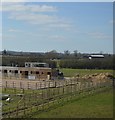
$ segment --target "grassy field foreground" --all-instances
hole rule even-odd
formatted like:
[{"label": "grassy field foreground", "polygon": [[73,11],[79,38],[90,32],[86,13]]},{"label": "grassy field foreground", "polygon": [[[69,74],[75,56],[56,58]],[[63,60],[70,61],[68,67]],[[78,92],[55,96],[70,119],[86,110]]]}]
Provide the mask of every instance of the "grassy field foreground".
[{"label": "grassy field foreground", "polygon": [[94,96],[90,96],[86,98],[74,101],[70,103],[63,106],[61,106],[55,109],[42,113],[34,115],[32,118],[112,118],[113,116],[113,95],[112,90],[107,91],[102,93],[96,94]]}]

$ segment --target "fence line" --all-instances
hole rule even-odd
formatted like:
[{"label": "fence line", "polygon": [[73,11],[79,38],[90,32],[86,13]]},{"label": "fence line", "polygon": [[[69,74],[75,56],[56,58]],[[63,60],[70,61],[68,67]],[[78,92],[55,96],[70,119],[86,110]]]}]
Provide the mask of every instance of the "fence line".
[{"label": "fence line", "polygon": [[[89,81],[79,82],[79,80],[74,79],[72,80],[49,81],[35,82],[27,82],[27,85],[23,85],[23,82],[18,82],[18,86],[16,81],[15,83],[14,81],[9,83],[9,81],[4,82],[3,91],[5,91],[5,93],[9,93],[11,98],[15,99],[13,100],[11,100],[6,106],[4,105],[3,107],[3,111],[2,113],[4,118],[13,118],[24,117],[28,117],[29,113],[30,115],[33,113],[37,111],[38,112],[42,112],[51,108],[52,107],[59,106],[57,105],[62,104],[65,102],[70,101],[75,98],[83,97],[96,92],[99,92],[104,89],[101,88],[105,88],[111,86],[112,86],[112,81],[108,80],[105,82],[100,81],[96,83],[92,82],[93,81],[87,82]],[[4,101],[3,100],[3,104],[6,104]]]}]

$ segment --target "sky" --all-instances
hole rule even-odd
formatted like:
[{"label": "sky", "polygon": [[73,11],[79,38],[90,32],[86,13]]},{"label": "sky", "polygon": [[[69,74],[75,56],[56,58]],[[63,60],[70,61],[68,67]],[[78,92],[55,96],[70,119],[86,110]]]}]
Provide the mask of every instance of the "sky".
[{"label": "sky", "polygon": [[0,0],[3,2],[114,2],[114,0]]},{"label": "sky", "polygon": [[28,2],[24,1],[26,2],[7,2],[2,3],[2,9],[0,6],[0,14],[2,14],[2,18],[0,24],[2,24],[2,29],[0,28],[2,32],[1,37],[2,35],[2,50],[6,49],[7,50],[17,51],[38,52],[47,52],[52,50],[56,50],[58,52],[65,52],[63,51],[68,50],[72,53],[75,49],[79,52],[86,53],[97,53],[101,52],[108,53],[112,53],[113,51],[113,3],[111,2]]}]

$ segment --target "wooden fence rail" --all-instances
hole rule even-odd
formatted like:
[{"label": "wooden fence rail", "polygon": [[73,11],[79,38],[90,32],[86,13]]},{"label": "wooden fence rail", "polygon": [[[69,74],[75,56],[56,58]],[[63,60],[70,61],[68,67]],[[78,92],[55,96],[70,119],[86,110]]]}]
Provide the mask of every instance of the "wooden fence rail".
[{"label": "wooden fence rail", "polygon": [[103,82],[100,81],[95,83],[91,81],[90,82],[86,81],[82,82],[78,82],[78,80],[74,79],[73,80],[47,81],[32,82],[30,81],[26,82],[27,84],[22,83],[24,82],[5,81],[3,87],[3,92],[9,94],[10,94],[11,100],[9,103],[6,103],[6,101],[3,101],[3,110],[2,112],[3,118],[12,118],[31,117],[32,113],[39,112],[47,111],[50,107],[51,108],[58,106],[59,104],[63,104],[68,101],[70,101],[74,99],[78,99],[78,98],[93,94],[97,92],[101,92],[105,88],[111,87],[112,85],[112,81],[110,80]]}]

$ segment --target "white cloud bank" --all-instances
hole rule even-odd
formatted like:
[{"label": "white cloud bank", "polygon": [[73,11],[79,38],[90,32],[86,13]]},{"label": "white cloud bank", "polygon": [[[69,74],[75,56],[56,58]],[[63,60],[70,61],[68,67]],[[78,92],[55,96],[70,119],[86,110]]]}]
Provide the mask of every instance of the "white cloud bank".
[{"label": "white cloud bank", "polygon": [[104,34],[106,33],[98,32],[89,32],[91,33],[86,33],[93,38],[100,39],[112,39],[112,36],[110,35]]},{"label": "white cloud bank", "polygon": [[12,28],[7,31],[11,32],[21,32],[23,31],[16,29]]},{"label": "white cloud bank", "polygon": [[[37,24],[40,25],[44,25],[45,27],[54,28],[54,27],[57,28],[63,28],[67,30],[71,29],[71,25],[72,26],[70,22],[67,22],[67,19],[56,15],[55,13],[58,12],[58,9],[54,6],[44,4],[42,5],[37,4],[33,4],[17,3],[4,3],[1,8],[0,11],[6,12],[10,13],[8,15],[8,19],[12,19],[18,21],[23,21],[27,23],[37,25]],[[51,14],[48,14],[49,13]]]},{"label": "white cloud bank", "polygon": [[30,13],[26,14],[28,13],[20,13],[22,14],[18,13],[15,13],[11,14],[12,15],[8,18],[11,19],[18,20],[27,22],[33,24],[49,24],[54,23],[58,21],[58,18],[56,16],[52,16],[40,14]]},{"label": "white cloud bank", "polygon": [[15,3],[8,3],[10,4],[6,3],[8,4],[3,3],[2,8],[1,6],[0,11],[13,12],[53,12],[57,11],[56,7],[45,5],[25,5],[24,3],[22,4],[21,4],[17,3],[19,4]]}]

